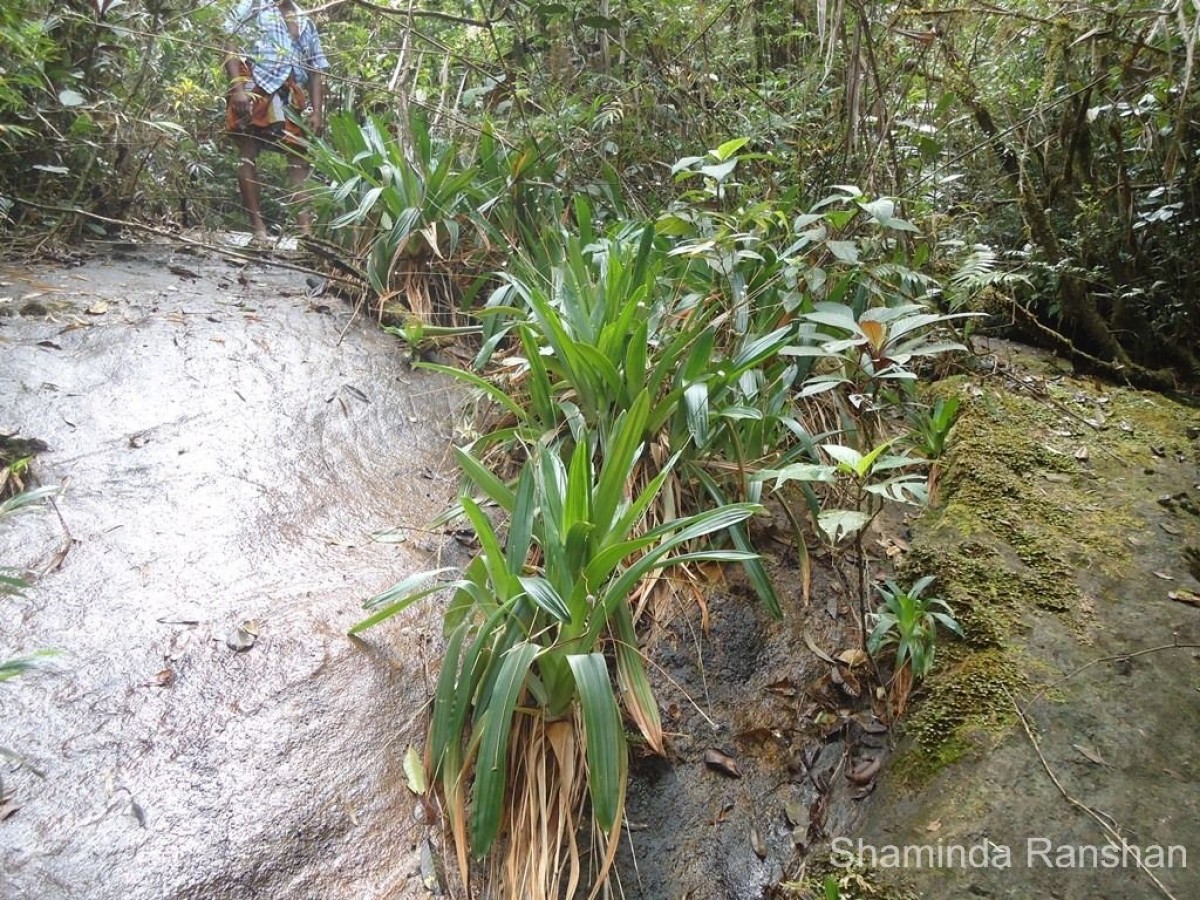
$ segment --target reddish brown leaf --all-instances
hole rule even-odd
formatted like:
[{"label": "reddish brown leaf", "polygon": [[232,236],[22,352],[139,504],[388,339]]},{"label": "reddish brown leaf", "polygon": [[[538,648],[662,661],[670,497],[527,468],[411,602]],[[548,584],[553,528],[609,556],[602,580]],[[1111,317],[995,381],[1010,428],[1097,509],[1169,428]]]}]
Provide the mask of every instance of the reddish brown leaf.
[{"label": "reddish brown leaf", "polygon": [[741,773],[735,760],[721,751],[714,748],[710,748],[705,751],[704,758],[705,764],[711,769],[732,778],[742,778]]}]

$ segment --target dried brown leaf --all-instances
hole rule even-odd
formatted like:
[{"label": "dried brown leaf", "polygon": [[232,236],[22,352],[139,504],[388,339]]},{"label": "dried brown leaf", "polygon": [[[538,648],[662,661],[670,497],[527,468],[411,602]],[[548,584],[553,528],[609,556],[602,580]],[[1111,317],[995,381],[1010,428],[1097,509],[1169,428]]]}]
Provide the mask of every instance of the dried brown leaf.
[{"label": "dried brown leaf", "polygon": [[1168,592],[1169,599],[1190,605],[1200,608],[1200,596],[1189,590],[1182,589],[1175,591]]},{"label": "dried brown leaf", "polygon": [[736,760],[723,752],[714,748],[710,748],[705,751],[704,760],[707,767],[728,777],[740,779],[742,776]]}]

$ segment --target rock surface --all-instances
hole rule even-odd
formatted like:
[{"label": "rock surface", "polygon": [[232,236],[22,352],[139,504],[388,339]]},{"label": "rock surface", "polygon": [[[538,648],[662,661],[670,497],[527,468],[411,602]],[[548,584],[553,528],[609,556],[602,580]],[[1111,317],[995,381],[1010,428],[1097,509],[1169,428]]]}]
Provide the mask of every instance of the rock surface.
[{"label": "rock surface", "polygon": [[[43,439],[51,448],[33,466],[41,483],[62,485],[56,511],[44,506],[0,524],[0,562],[32,572],[34,585],[24,596],[0,600],[0,658],[54,648],[52,666],[0,685],[0,742],[45,774],[6,764],[0,771],[10,801],[0,825],[0,895],[9,900],[426,896],[418,866],[426,829],[415,821],[401,763],[409,742],[420,743],[428,681],[436,663],[440,621],[433,606],[416,609],[354,641],[346,636],[364,599],[455,551],[418,530],[452,498],[454,475],[443,470],[456,401],[445,380],[406,368],[402,349],[335,299],[313,298],[302,273],[162,245],[99,253],[81,267],[0,271],[0,430]],[[380,543],[369,536],[399,525],[415,527]]]}]

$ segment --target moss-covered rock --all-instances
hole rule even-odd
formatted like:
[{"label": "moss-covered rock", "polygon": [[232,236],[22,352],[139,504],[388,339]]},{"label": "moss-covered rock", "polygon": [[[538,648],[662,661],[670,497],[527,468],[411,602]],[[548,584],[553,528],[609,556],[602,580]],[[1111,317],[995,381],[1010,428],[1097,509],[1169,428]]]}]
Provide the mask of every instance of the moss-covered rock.
[{"label": "moss-covered rock", "polygon": [[1112,479],[1135,480],[1148,474],[1147,448],[1160,458],[1197,452],[1185,433],[1195,414],[1159,396],[1071,379],[1012,375],[975,385],[959,381],[952,386],[963,403],[940,481],[939,504],[914,525],[913,549],[902,564],[900,577],[911,581],[924,575],[936,575],[934,591],[948,601],[965,632],[965,641],[945,640],[939,650],[939,667],[924,685],[906,730],[912,740],[894,771],[919,782],[979,744],[981,735],[1003,732],[1014,722],[1012,698],[1043,679],[1020,653],[1018,635],[1033,626],[1039,614],[1052,616],[1085,641],[1093,607],[1076,578],[1080,570],[1117,577],[1129,563],[1129,540],[1143,524],[1108,495]]}]

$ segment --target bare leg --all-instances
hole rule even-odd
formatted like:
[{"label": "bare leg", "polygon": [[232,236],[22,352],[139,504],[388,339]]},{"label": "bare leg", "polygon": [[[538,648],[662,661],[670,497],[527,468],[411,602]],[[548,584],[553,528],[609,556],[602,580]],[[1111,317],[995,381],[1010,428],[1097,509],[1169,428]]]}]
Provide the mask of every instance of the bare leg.
[{"label": "bare leg", "polygon": [[261,195],[261,187],[258,175],[257,158],[259,147],[257,141],[245,136],[236,136],[233,141],[239,153],[238,180],[239,189],[255,238],[261,241],[268,239],[268,234],[262,218],[260,209]]},{"label": "bare leg", "polygon": [[301,233],[306,236],[312,236],[313,214],[308,205],[310,197],[308,192],[300,190],[309,177],[310,166],[306,160],[296,154],[289,154],[288,172],[290,185],[293,190],[293,199],[300,207],[297,217],[298,225]]}]

